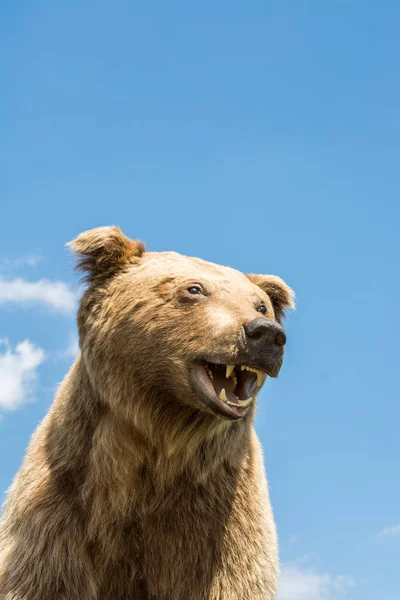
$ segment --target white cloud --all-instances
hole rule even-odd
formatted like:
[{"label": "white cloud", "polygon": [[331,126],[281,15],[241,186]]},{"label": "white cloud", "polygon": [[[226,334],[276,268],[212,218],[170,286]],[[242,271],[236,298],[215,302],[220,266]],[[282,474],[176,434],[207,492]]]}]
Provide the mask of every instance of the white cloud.
[{"label": "white cloud", "polygon": [[19,304],[38,303],[45,304],[57,311],[65,313],[70,313],[74,311],[76,306],[76,294],[71,290],[67,284],[61,281],[51,281],[44,279],[34,282],[27,281],[21,278],[15,279],[6,279],[0,276],[0,303],[15,303]]},{"label": "white cloud", "polygon": [[35,389],[37,378],[37,369],[41,363],[45,360],[45,353],[40,347],[36,347],[28,340],[21,341],[16,347],[14,352],[7,341],[9,340],[4,339],[0,341],[0,348],[4,348],[4,352],[0,350],[0,409],[7,410],[13,410],[32,399]]},{"label": "white cloud", "polygon": [[318,573],[311,569],[302,567],[294,563],[283,565],[277,600],[337,600],[340,598],[346,598],[346,592],[351,588],[361,583],[351,576],[340,575],[335,577],[329,574],[324,574]]},{"label": "white cloud", "polygon": [[64,356],[72,358],[76,358],[76,357],[79,353],[80,349],[79,347],[79,343],[78,339],[76,335],[72,335],[70,339],[69,343],[66,350],[65,351]]},{"label": "white cloud", "polygon": [[42,259],[42,257],[35,255],[28,255],[17,258],[7,258],[2,259],[1,263],[3,267],[10,269],[16,269],[25,266],[36,267]]},{"label": "white cloud", "polygon": [[385,528],[379,532],[379,537],[390,537],[398,535],[400,535],[400,524],[390,527]]}]

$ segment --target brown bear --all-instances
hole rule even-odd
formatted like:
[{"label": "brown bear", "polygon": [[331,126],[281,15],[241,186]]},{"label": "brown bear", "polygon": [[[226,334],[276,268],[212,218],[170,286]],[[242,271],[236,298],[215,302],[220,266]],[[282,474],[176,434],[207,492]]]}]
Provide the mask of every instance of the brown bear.
[{"label": "brown bear", "polygon": [[50,410],[32,438],[25,460],[9,491],[0,526],[0,600],[272,600],[276,595],[278,572],[277,538],[267,490],[260,445],[253,428],[257,394],[267,376],[276,377],[282,364],[286,336],[281,323],[285,308],[293,306],[293,292],[280,278],[268,275],[245,275],[235,270],[171,252],[148,253],[141,242],[128,239],[117,227],[104,227],[85,232],[69,245],[79,254],[78,267],[86,273],[87,286],[77,312],[81,352],[59,390]]}]

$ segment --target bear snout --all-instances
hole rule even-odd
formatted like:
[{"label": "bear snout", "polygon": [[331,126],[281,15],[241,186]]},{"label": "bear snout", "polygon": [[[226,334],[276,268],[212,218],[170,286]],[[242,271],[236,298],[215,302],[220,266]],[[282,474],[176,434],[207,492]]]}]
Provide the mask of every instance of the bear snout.
[{"label": "bear snout", "polygon": [[251,345],[259,345],[260,343],[269,348],[276,348],[280,349],[286,344],[286,335],[282,326],[274,321],[263,318],[257,318],[244,325],[247,343]]},{"label": "bear snout", "polygon": [[246,353],[251,363],[261,368],[271,376],[276,377],[279,373],[283,361],[284,349],[286,342],[286,335],[283,327],[278,323],[269,319],[260,317],[249,322],[244,325]]}]

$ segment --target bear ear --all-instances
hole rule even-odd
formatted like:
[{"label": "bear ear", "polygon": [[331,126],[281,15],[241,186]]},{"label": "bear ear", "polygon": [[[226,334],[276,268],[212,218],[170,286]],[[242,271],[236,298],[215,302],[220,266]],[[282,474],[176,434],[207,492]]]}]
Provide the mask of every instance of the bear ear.
[{"label": "bear ear", "polygon": [[66,245],[79,255],[77,260],[76,269],[83,271],[86,274],[85,279],[90,282],[99,277],[108,276],[136,258],[140,258],[145,250],[144,244],[140,240],[133,241],[122,233],[118,226],[109,226],[92,229],[82,233],[77,237]]},{"label": "bear ear", "polygon": [[290,308],[295,308],[295,292],[280,278],[273,275],[248,274],[247,276],[251,281],[262,289],[269,297],[273,306],[276,318],[278,322],[281,322],[284,316],[285,309]]}]

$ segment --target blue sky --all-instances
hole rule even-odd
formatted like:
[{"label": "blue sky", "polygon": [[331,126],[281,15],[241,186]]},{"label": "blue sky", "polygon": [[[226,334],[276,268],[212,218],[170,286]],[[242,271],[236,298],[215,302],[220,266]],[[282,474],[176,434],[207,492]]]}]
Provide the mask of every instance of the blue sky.
[{"label": "blue sky", "polygon": [[296,290],[299,308],[287,318],[288,346],[286,362],[278,381],[270,381],[261,395],[257,429],[262,440],[280,538],[283,575],[279,600],[398,600],[400,539],[399,332],[400,44],[399,37],[400,5],[394,1],[269,0],[244,2],[182,2],[63,1],[5,2],[0,5],[0,50],[2,69],[0,125],[2,234],[0,240],[0,493],[6,490],[18,468],[32,432],[47,411],[56,388],[72,362],[75,349],[74,313],[78,283],[64,244],[86,228],[117,223],[129,236],[142,238],[152,250],[172,249],[252,272],[270,272],[284,277]]}]

